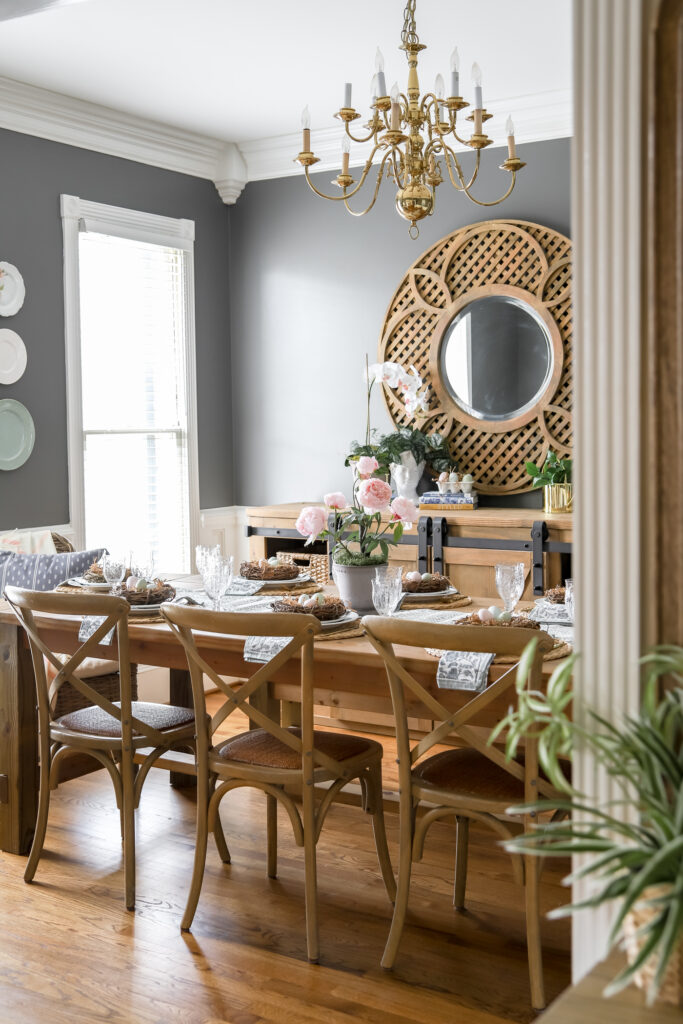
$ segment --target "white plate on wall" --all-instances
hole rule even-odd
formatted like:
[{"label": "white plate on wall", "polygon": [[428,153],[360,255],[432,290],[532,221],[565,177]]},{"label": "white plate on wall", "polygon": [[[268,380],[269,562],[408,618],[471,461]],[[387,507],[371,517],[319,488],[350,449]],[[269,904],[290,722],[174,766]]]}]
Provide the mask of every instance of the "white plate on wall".
[{"label": "white plate on wall", "polygon": [[0,329],[0,384],[9,385],[19,380],[24,373],[27,363],[27,355],[26,348],[20,336],[11,329]]},{"label": "white plate on wall", "polygon": [[20,467],[26,462],[32,452],[35,440],[35,428],[33,420],[29,412],[24,405],[12,399],[0,400],[0,470],[12,470]]},{"label": "white plate on wall", "polygon": [[8,262],[0,261],[0,316],[11,316],[15,314],[22,308],[25,297],[25,286],[22,276],[16,267]]}]

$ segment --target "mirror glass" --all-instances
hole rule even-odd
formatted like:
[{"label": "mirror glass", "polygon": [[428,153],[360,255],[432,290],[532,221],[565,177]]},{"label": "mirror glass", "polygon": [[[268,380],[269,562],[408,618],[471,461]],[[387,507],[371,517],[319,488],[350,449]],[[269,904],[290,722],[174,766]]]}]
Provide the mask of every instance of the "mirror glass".
[{"label": "mirror glass", "polygon": [[544,323],[530,305],[511,296],[495,295],[476,299],[461,310],[449,325],[443,337],[440,353],[440,369],[443,383],[454,400],[466,413],[479,419],[504,421],[516,417],[529,409],[543,393],[550,379],[553,367],[553,352],[550,334]]}]

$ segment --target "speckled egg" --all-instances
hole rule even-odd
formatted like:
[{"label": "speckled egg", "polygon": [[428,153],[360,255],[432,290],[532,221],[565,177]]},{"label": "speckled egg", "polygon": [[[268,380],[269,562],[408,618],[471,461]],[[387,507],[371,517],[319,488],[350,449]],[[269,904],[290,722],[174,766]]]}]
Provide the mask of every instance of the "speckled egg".
[{"label": "speckled egg", "polygon": [[301,594],[298,599],[298,603],[303,606],[306,605],[309,600],[309,595],[305,594]]},{"label": "speckled egg", "polygon": [[482,622],[487,622],[492,620],[493,616],[491,612],[488,608],[484,608],[479,610],[477,614],[479,618]]},{"label": "speckled egg", "polygon": [[499,619],[500,622],[508,622],[512,621],[512,616],[511,612],[507,611],[503,611],[500,616]]},{"label": "speckled egg", "polygon": [[497,606],[489,606],[488,611],[490,612],[493,619],[498,620],[501,618],[502,613],[502,609]]},{"label": "speckled egg", "polygon": [[424,581],[428,581],[432,579],[432,574],[430,573],[422,573],[420,578]]},{"label": "speckled egg", "polygon": [[135,591],[137,587],[139,581],[139,577],[135,576],[130,576],[126,582],[126,588],[130,591]]},{"label": "speckled egg", "polygon": [[473,481],[473,476],[470,474],[466,474],[462,477],[462,481],[466,483],[472,483]]},{"label": "speckled egg", "polygon": [[412,571],[407,573],[405,577],[406,581],[414,582],[418,582],[422,579],[422,575],[417,571]]}]

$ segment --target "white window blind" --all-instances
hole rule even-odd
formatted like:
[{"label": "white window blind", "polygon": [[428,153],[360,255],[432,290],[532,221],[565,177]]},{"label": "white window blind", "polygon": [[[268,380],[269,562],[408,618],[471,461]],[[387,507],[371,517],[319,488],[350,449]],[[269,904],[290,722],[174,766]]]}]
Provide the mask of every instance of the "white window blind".
[{"label": "white window blind", "polygon": [[190,571],[191,561],[187,367],[186,262],[192,256],[186,250],[90,230],[82,219],[78,239],[84,522],[86,546],[102,545],[143,558],[152,553],[157,570]]}]

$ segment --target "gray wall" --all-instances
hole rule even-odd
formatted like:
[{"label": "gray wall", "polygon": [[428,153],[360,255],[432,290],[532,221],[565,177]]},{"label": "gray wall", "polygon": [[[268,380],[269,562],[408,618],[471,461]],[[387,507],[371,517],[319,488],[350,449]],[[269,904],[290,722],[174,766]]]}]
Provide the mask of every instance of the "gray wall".
[{"label": "gray wall", "polygon": [[[479,208],[444,186],[448,201],[439,200],[435,214],[423,223],[418,241],[410,241],[407,224],[393,210],[393,189],[387,181],[374,209],[364,218],[352,218],[340,206],[314,197],[300,176],[249,184],[231,213],[231,323],[235,450],[235,501],[243,505],[319,499],[324,492],[346,486],[350,476],[342,463],[350,442],[363,436],[365,425],[363,364],[366,351],[373,362],[384,314],[394,290],[409,265],[432,243],[462,225],[489,217],[514,217],[544,223],[568,235],[570,222],[570,141],[558,140],[520,147],[520,155],[527,163],[510,198],[496,208]],[[497,170],[502,151],[484,152],[477,194],[486,200],[500,193],[507,177]],[[373,406],[372,425],[388,430],[390,422],[380,398]],[[330,194],[332,173],[315,175],[316,186]],[[530,504],[537,504],[541,495],[530,495]]]},{"label": "gray wall", "polygon": [[14,398],[27,405],[37,428],[33,454],[21,469],[0,473],[0,529],[63,523],[69,520],[67,465],[62,238],[59,197],[62,192],[86,199],[196,221],[195,261],[200,501],[202,508],[232,505],[232,430],[230,401],[229,284],[229,214],[211,182],[4,130],[0,132],[2,187],[0,191],[0,259],[17,265],[27,286],[24,308],[14,317],[0,318],[0,326],[17,330],[28,348],[28,366],[21,380],[10,386],[0,386],[0,398]]}]

